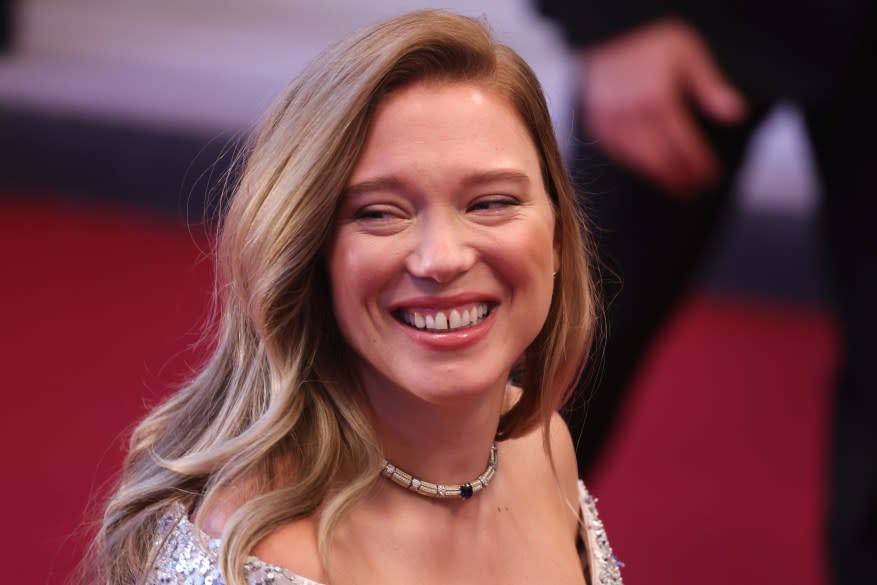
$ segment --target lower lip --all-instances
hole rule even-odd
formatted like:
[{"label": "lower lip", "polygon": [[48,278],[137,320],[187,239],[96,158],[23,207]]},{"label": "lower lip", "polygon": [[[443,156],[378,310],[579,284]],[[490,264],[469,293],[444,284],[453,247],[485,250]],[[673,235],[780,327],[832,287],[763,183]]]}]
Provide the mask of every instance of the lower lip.
[{"label": "lower lip", "polygon": [[475,325],[451,331],[436,332],[432,330],[420,329],[409,326],[396,320],[395,322],[404,330],[406,334],[416,342],[431,349],[448,351],[464,349],[481,341],[487,334],[493,322],[495,313],[498,307],[494,307],[486,317]]}]

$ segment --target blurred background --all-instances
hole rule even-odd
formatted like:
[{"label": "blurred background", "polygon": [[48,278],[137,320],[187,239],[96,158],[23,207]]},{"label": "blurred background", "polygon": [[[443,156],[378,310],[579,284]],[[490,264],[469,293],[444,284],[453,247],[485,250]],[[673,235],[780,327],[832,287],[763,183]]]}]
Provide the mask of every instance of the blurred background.
[{"label": "blurred background", "polygon": [[[543,82],[560,139],[568,142],[575,109],[569,85],[571,60],[557,32],[524,0],[419,1],[287,0],[29,0],[1,3],[0,104],[0,302],[5,328],[0,356],[5,403],[0,441],[6,468],[3,497],[6,504],[10,583],[62,583],[80,558],[102,491],[118,471],[129,429],[146,410],[183,381],[202,356],[196,343],[209,310],[212,277],[205,223],[210,199],[220,191],[233,151],[293,74],[322,48],[361,26],[413,8],[445,7],[470,16],[486,16],[497,35],[530,62]],[[696,288],[668,327],[637,378],[637,388],[602,465],[588,478],[629,584],[825,583],[824,514],[827,424],[831,372],[837,358],[835,327],[827,309],[813,217],[818,188],[800,118],[792,106],[780,105],[757,132],[736,183],[736,204]]]}]

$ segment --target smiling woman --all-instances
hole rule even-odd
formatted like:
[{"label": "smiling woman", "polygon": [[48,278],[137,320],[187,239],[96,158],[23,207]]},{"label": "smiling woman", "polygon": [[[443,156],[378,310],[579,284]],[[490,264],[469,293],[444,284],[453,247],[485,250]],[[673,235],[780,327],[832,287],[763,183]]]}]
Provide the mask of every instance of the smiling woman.
[{"label": "smiling woman", "polygon": [[135,430],[120,486],[108,505],[95,550],[105,583],[248,583],[549,583],[620,582],[620,576],[592,503],[576,476],[572,441],[557,412],[579,377],[591,343],[595,311],[582,228],[539,85],[529,67],[508,48],[493,41],[483,23],[442,12],[417,12],[381,23],[326,51],[292,83],[252,144],[247,167],[229,205],[219,244],[221,318],[215,354],[188,386],[154,411]]},{"label": "smiling woman", "polygon": [[[438,437],[464,421],[456,417],[454,426],[436,416],[434,404],[493,389],[493,401],[501,400],[511,367],[541,331],[550,306],[558,257],[554,210],[542,180],[538,154],[526,129],[508,101],[475,82],[419,82],[391,94],[379,105],[365,147],[352,173],[349,188],[341,204],[328,257],[336,320],[344,337],[358,357],[358,375],[371,404],[387,402],[396,410],[404,403],[407,427],[414,418],[424,418],[411,429],[431,428],[429,436]],[[391,456],[395,445],[414,446],[395,437],[385,445]],[[417,394],[418,401],[400,401],[395,392]]]}]

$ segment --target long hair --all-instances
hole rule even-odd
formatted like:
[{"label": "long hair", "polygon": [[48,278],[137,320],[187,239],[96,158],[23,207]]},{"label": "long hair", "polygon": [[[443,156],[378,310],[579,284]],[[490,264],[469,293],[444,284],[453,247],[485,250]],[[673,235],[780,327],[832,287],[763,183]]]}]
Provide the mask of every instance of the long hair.
[{"label": "long hair", "polygon": [[152,566],[159,518],[173,505],[207,511],[218,504],[219,495],[231,492],[244,504],[226,522],[220,554],[221,569],[229,585],[242,585],[244,559],[258,541],[282,524],[319,514],[319,547],[325,565],[329,539],[334,526],[379,477],[381,454],[364,409],[365,395],[354,377],[351,356],[331,313],[331,294],[323,256],[343,189],[362,150],[377,106],[389,92],[422,80],[477,82],[511,102],[530,134],[541,162],[543,180],[554,207],[560,251],[560,268],[547,321],[520,361],[521,399],[501,417],[497,439],[518,437],[541,423],[546,429],[550,415],[565,401],[581,372],[594,333],[594,303],[581,220],[555,138],[542,91],[532,70],[509,48],[494,41],[483,22],[439,11],[422,11],[382,22],[325,51],[293,80],[252,140],[245,166],[221,228],[217,248],[219,318],[216,344],[212,356],[189,384],[151,412],[134,431],[118,488],[108,503],[95,546],[105,582],[115,585],[143,582]]}]

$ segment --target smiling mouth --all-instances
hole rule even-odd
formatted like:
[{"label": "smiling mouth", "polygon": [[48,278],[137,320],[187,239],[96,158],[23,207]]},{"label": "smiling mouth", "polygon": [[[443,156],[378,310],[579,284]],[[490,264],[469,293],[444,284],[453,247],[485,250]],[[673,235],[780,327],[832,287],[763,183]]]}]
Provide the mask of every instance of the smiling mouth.
[{"label": "smiling mouth", "polygon": [[481,303],[464,308],[456,308],[449,310],[442,310],[438,311],[397,309],[394,314],[399,321],[413,328],[429,331],[444,332],[454,331],[471,327],[482,321],[490,314],[492,307],[487,303]]}]

